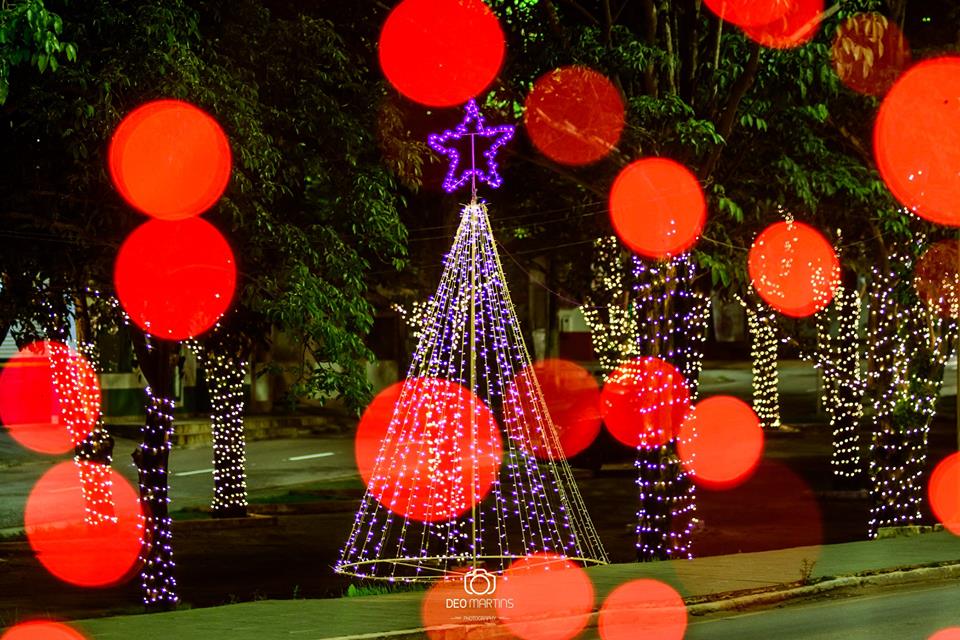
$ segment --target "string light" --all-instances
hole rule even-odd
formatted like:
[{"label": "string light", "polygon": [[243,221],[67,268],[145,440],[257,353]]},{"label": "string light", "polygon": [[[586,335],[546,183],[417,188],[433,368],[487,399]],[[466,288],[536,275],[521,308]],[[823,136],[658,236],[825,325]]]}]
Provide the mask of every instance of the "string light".
[{"label": "string light", "polygon": [[[142,441],[135,451],[134,456],[138,469],[141,500],[144,504],[145,520],[143,531],[145,544],[140,559],[142,564],[141,581],[144,603],[149,608],[171,608],[178,605],[177,584],[173,574],[175,567],[172,545],[172,521],[168,513],[169,498],[167,468],[174,422],[174,403],[172,399],[154,395],[151,387],[145,386],[146,416],[142,430]],[[147,443],[160,443],[153,447]]]},{"label": "string light", "polygon": [[[957,337],[957,322],[941,317],[936,304],[925,304],[917,298],[911,284],[913,253],[894,245],[885,267],[873,266],[870,287],[871,307],[868,337],[870,366],[867,385],[872,394],[871,443],[868,469],[872,502],[868,527],[869,537],[877,537],[880,528],[909,525],[921,520],[924,495],[923,477],[930,424],[935,414],[945,364]],[[924,243],[921,237],[916,239],[919,247]]]},{"label": "string light", "polygon": [[780,411],[778,359],[778,323],[776,313],[763,304],[750,305],[737,295],[736,297],[746,311],[748,329],[751,339],[752,389],[753,407],[764,429],[775,430],[782,427]]},{"label": "string light", "polygon": [[[590,302],[582,308],[605,380],[623,363],[639,356],[656,356],[674,364],[685,376],[693,399],[697,398],[709,313],[709,298],[692,289],[695,267],[689,255],[684,254],[664,262],[647,262],[633,255],[629,264],[615,237],[599,238],[595,243],[594,292],[605,304]],[[697,523],[695,486],[690,472],[683,466],[677,453],[677,440],[675,436],[660,447],[650,448],[638,447],[636,463],[640,505],[637,514],[637,558],[642,561],[675,558],[692,558],[692,536]],[[631,286],[627,287],[626,272],[631,276]],[[692,430],[688,437],[696,438]]]},{"label": "string light", "polygon": [[[431,134],[428,138],[428,145],[437,152],[446,156],[449,160],[449,169],[443,183],[443,188],[448,192],[453,192],[469,182],[479,180],[494,188],[500,187],[502,179],[498,172],[495,156],[499,149],[513,138],[515,128],[511,125],[499,125],[491,127],[486,126],[475,100],[471,98],[466,105],[466,116],[453,130],[446,130],[440,134]],[[471,163],[475,157],[476,138],[494,138],[489,148],[482,154],[487,162],[486,169],[481,169],[472,164],[457,176],[461,153],[449,143],[459,141],[465,137],[470,138]]]},{"label": "string light", "polygon": [[[484,564],[489,571],[501,571],[515,558],[537,552],[550,552],[586,562],[606,562],[606,556],[572,476],[572,471],[561,455],[539,462],[532,453],[534,441],[559,453],[560,445],[535,376],[528,376],[523,385],[511,384],[531,363],[510,298],[484,204],[476,201],[466,206],[437,290],[417,317],[423,318],[407,379],[422,381],[437,378],[457,383],[471,390],[496,415],[504,431],[502,465],[486,499],[475,502],[464,496],[451,498],[469,506],[463,516],[437,521],[402,517],[404,504],[389,510],[373,497],[389,479],[417,469],[419,460],[432,456],[441,443],[408,437],[425,429],[409,418],[423,413],[431,393],[417,393],[418,384],[404,385],[372,472],[371,479],[336,571],[361,577],[397,580],[432,580],[459,566]],[[443,447],[469,447],[474,452],[472,418],[452,419],[439,413],[443,424],[429,429],[444,439]],[[449,478],[422,478],[423,484],[411,488],[409,502],[429,503],[448,496]],[[455,486],[463,485],[462,474],[475,473],[482,463],[470,452],[462,457],[474,464],[453,468]]]},{"label": "string light", "polygon": [[860,368],[860,347],[859,330],[861,314],[862,298],[856,287],[847,287],[841,284],[837,288],[833,303],[816,315],[817,337],[817,348],[813,361],[815,368],[820,370],[823,381],[822,403],[828,415],[832,434],[831,468],[836,478],[857,478],[863,473],[858,428],[863,415],[863,398],[865,387]]}]

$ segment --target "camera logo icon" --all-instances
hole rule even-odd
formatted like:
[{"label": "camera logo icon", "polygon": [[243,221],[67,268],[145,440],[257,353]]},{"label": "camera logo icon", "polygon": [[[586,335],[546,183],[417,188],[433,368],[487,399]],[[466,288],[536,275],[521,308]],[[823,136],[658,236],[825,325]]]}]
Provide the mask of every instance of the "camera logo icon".
[{"label": "camera logo icon", "polygon": [[479,596],[491,595],[496,591],[497,581],[496,575],[482,568],[474,568],[463,575],[463,580],[464,590],[468,595]]}]

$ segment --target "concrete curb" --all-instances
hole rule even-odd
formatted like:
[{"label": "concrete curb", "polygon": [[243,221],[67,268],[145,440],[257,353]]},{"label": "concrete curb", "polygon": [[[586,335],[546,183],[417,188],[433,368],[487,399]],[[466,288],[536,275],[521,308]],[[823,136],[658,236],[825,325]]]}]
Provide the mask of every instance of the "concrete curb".
[{"label": "concrete curb", "polygon": [[[724,611],[776,604],[795,599],[813,596],[839,589],[872,586],[890,586],[928,580],[960,577],[960,563],[943,565],[907,567],[886,571],[824,579],[814,584],[772,588],[762,592],[730,597],[717,593],[707,602],[702,598],[686,599],[688,616],[700,616]],[[379,632],[346,636],[327,637],[322,640],[417,640],[428,637],[432,640],[497,640],[515,637],[504,629],[491,624],[469,626],[453,625]],[[598,622],[598,611],[592,611],[585,629],[596,629]]]}]

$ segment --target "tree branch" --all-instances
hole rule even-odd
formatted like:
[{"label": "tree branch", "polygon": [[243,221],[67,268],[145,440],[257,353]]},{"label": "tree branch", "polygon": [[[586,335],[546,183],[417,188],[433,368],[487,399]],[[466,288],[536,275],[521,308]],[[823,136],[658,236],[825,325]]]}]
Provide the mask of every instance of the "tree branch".
[{"label": "tree branch", "polygon": [[591,13],[574,0],[560,0],[560,1],[576,10],[589,20],[593,25],[600,26],[600,21]]},{"label": "tree branch", "polygon": [[733,131],[739,106],[743,98],[752,86],[759,66],[760,44],[753,43],[750,57],[741,75],[731,88],[729,96],[717,127],[717,131],[725,142],[715,148],[702,168],[700,174],[701,179],[706,180],[711,176]]}]

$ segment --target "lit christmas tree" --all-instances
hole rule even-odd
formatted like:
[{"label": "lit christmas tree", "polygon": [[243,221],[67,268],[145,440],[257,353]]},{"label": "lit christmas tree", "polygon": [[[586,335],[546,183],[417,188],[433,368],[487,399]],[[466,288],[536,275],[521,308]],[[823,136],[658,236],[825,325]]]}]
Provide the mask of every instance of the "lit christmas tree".
[{"label": "lit christmas tree", "polygon": [[[496,187],[501,184],[495,160],[496,151],[513,136],[513,126],[486,127],[475,102],[468,102],[465,120],[453,130],[429,137],[430,146],[451,160],[444,186],[448,193],[468,184],[473,188],[471,202],[464,207],[452,248],[446,257],[440,283],[421,315],[418,344],[370,474],[368,486],[336,571],[364,578],[410,581],[440,579],[455,570],[467,568],[503,571],[515,558],[538,552],[550,552],[586,563],[605,563],[607,558],[562,451],[522,336],[489,223],[486,203],[477,199],[477,181]],[[461,171],[457,143],[464,143],[469,166]],[[488,146],[478,159],[479,145]]]}]

